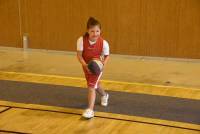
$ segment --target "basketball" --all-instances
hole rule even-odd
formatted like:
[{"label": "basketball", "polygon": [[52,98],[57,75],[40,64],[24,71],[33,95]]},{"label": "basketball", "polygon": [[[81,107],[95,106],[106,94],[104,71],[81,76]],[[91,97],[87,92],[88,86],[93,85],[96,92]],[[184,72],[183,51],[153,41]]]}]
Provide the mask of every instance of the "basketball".
[{"label": "basketball", "polygon": [[88,63],[88,67],[91,72],[96,75],[100,74],[103,69],[103,63],[99,60],[94,59],[96,60],[92,60]]}]

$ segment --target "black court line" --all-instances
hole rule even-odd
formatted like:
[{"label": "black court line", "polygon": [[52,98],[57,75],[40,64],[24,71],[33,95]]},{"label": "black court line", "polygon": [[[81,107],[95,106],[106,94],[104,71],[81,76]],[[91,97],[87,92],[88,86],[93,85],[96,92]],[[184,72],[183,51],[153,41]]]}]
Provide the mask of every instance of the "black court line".
[{"label": "black court line", "polygon": [[3,130],[0,129],[0,132],[8,133],[19,134],[30,134],[32,133],[19,132],[15,131]]},{"label": "black court line", "polygon": [[[122,119],[111,117],[97,116],[95,115],[96,118],[101,118],[114,120],[125,121],[130,122],[134,122],[144,124],[148,124],[158,126],[162,126],[174,128],[188,130],[196,131],[200,132],[200,129],[196,129],[184,127],[177,126],[173,125],[169,125],[158,123],[154,123],[142,121],[130,120],[132,119],[128,120],[130,119]],[[32,108],[28,108],[22,107],[12,106],[12,108],[24,109],[36,111],[52,112],[57,113],[68,114],[79,115],[83,115],[79,113],[69,112],[60,111],[50,110],[42,109]],[[0,105],[1,106],[6,106],[4,105]],[[89,119],[84,119],[87,120]]]},{"label": "black court line", "polygon": [[0,114],[5,112],[11,109],[13,107],[7,107],[7,108],[1,111],[0,110]]},{"label": "black court line", "polygon": [[[100,101],[99,95],[96,102],[95,111],[111,113],[133,116],[145,117],[149,118],[165,120],[174,121],[193,124],[200,125],[200,115],[199,117],[200,109],[200,100],[185,99],[181,98],[163,96],[142,94],[134,93],[121,92],[117,91],[108,91],[110,95],[109,107],[103,107],[99,105]],[[52,106],[65,107],[70,108],[85,109],[87,106],[87,90],[82,88],[65,86],[45,84],[22,82],[4,80],[0,80],[0,100],[12,101],[14,102],[32,104],[36,104]]]}]

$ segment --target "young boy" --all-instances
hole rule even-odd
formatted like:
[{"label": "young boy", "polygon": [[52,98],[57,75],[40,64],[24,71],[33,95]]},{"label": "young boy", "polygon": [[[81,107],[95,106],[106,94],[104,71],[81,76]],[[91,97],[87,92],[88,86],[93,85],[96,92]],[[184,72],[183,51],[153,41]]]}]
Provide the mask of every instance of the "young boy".
[{"label": "young boy", "polygon": [[77,41],[77,57],[79,61],[82,65],[83,70],[87,81],[88,91],[88,108],[84,111],[82,116],[86,118],[90,118],[94,117],[94,107],[96,96],[96,91],[102,96],[101,99],[101,105],[103,106],[107,106],[108,104],[109,94],[107,93],[101,88],[100,83],[99,81],[102,75],[102,71],[100,74],[92,74],[88,68],[88,62],[93,59],[97,59],[101,60],[104,66],[106,65],[109,58],[109,46],[108,42],[104,40],[101,36],[101,25],[99,22],[99,21],[92,17],[91,16],[88,20],[87,25],[87,31],[84,36],[81,36]]}]

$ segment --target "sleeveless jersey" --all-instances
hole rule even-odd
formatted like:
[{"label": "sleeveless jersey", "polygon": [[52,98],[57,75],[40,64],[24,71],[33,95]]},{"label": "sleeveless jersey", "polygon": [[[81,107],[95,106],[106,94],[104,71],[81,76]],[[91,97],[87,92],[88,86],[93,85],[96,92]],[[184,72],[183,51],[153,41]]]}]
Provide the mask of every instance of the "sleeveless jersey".
[{"label": "sleeveless jersey", "polygon": [[103,38],[101,37],[98,38],[95,44],[90,45],[89,41],[89,37],[87,36],[83,36],[83,49],[82,56],[86,63],[87,63],[91,60],[94,59],[98,59],[100,60],[101,55],[103,48]]}]

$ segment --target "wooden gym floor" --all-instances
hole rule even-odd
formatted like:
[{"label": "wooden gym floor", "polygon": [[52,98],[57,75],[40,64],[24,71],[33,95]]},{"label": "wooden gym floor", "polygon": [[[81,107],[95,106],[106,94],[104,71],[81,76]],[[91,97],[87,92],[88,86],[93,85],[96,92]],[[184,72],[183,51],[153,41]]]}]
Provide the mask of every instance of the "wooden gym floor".
[{"label": "wooden gym floor", "polygon": [[[46,133],[50,134],[53,133],[57,134],[74,133],[80,134],[91,133],[111,133],[115,134],[130,133],[143,133],[154,134],[158,133],[167,134],[186,134],[184,133],[196,134],[200,134],[200,124],[196,124],[151,118],[103,112],[97,112],[94,118],[90,120],[82,120],[81,115],[83,109],[52,106],[34,104],[13,102],[4,100],[0,100],[0,133]],[[161,96],[166,96],[180,98],[191,99],[199,101],[200,99],[200,84],[199,80],[200,70],[200,60],[189,60],[162,58],[136,57],[128,56],[112,55],[110,62],[106,67],[102,82],[103,86],[110,91],[120,91],[130,93],[138,93]],[[29,50],[24,52],[20,49],[0,47],[0,80],[6,80],[13,81],[38,83],[79,87],[85,87],[85,83],[80,65],[77,61],[74,53],[39,50]]]}]

